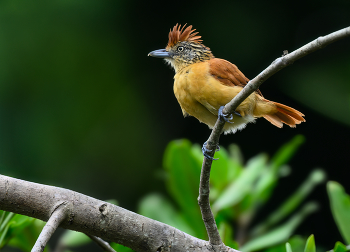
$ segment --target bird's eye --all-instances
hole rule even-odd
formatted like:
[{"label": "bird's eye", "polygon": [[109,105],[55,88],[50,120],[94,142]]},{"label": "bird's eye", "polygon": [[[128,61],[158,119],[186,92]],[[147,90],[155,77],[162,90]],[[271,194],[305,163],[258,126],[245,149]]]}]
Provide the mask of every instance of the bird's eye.
[{"label": "bird's eye", "polygon": [[184,47],[182,46],[180,46],[176,49],[180,52],[182,52],[184,49]]}]

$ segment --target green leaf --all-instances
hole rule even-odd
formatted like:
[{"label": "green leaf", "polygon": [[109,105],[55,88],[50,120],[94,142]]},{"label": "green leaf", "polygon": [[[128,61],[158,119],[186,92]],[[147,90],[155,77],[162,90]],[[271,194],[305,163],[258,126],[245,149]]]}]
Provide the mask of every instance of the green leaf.
[{"label": "green leaf", "polygon": [[[29,225],[23,226],[18,227],[14,229],[15,233],[11,239],[9,240],[8,245],[12,247],[17,248],[24,252],[30,252],[36,240],[41,232],[43,228],[46,223],[40,220],[31,218],[26,216],[23,216],[33,220],[34,221],[29,222]],[[46,248],[45,248],[44,252],[46,252],[50,249]],[[24,227],[23,229],[20,227]],[[27,221],[26,224],[28,224]]]},{"label": "green leaf", "polygon": [[112,248],[118,252],[133,252],[133,250],[129,248],[119,244],[115,243],[112,243],[110,244]]},{"label": "green leaf", "polygon": [[277,183],[279,178],[274,170],[270,167],[266,167],[262,172],[260,177],[259,177],[256,185],[253,192],[254,200],[259,202],[259,206],[262,203],[267,201],[272,193],[273,189]]},{"label": "green leaf", "polygon": [[293,235],[288,241],[288,242],[293,250],[293,251],[298,252],[304,250],[306,242],[306,238],[303,237],[298,235]]},{"label": "green leaf", "polygon": [[15,223],[11,221],[7,223],[3,229],[3,230],[0,237],[0,248],[2,248],[6,243],[4,241],[6,236],[8,232],[8,230],[11,225],[11,224]]},{"label": "green leaf", "polygon": [[243,166],[244,162],[243,154],[242,153],[239,146],[235,144],[231,144],[230,146],[229,144],[229,151],[231,159],[235,161],[238,165]]},{"label": "green leaf", "polygon": [[294,154],[301,144],[305,142],[305,137],[302,135],[296,135],[292,140],[282,146],[273,157],[272,156],[271,162],[273,169],[276,169],[282,165],[288,162],[290,159]]},{"label": "green leaf", "polygon": [[66,230],[62,236],[61,237],[59,243],[63,245],[64,247],[68,247],[71,248],[81,246],[89,243],[92,241],[87,235],[83,233],[70,230]]},{"label": "green leaf", "polygon": [[310,235],[308,239],[307,240],[304,252],[316,252],[316,248],[315,243],[314,235]]},{"label": "green leaf", "polygon": [[[6,211],[4,211],[0,210],[0,226],[1,226],[2,223],[5,218]],[[0,228],[0,232],[1,232],[1,228]]]},{"label": "green leaf", "polygon": [[311,203],[306,205],[298,212],[291,217],[288,221],[281,225],[273,229],[265,234],[252,239],[242,246],[240,250],[244,252],[247,251],[254,251],[266,248],[287,241],[289,237],[293,234],[294,230],[300,225],[307,215],[314,211],[315,211],[316,205]]},{"label": "green leaf", "polygon": [[267,155],[262,154],[253,158],[248,161],[247,166],[242,172],[240,176],[226,188],[213,205],[213,210],[218,211],[227,207],[233,206],[243,199],[250,191],[253,185],[257,178],[261,173],[266,164],[267,160]]},{"label": "green leaf", "polygon": [[118,206],[119,204],[119,202],[115,199],[109,199],[104,201]]},{"label": "green leaf", "polygon": [[[34,221],[34,219],[30,217],[18,214],[7,212],[1,226],[6,225],[2,230],[0,238],[0,248],[14,240],[20,235],[24,232],[25,228],[32,224]],[[23,241],[21,247],[23,251],[30,251],[33,244],[27,244]]]},{"label": "green leaf", "polygon": [[138,213],[149,218],[159,221],[174,227],[182,231],[191,235],[196,236],[196,233],[184,219],[168,200],[164,197],[158,194],[150,194],[143,198],[140,203]]},{"label": "green leaf", "polygon": [[229,247],[234,249],[238,249],[238,243],[234,241],[233,237],[233,230],[231,226],[227,223],[223,221],[224,222],[221,222],[218,228],[220,236],[221,237],[224,244]]},{"label": "green leaf", "polygon": [[238,145],[234,144],[231,144],[228,149],[229,149],[229,157],[228,166],[227,181],[232,182],[236,180],[240,175],[243,169],[243,163],[244,161],[243,156]]},{"label": "green leaf", "polygon": [[[2,215],[3,220],[0,226],[0,232],[2,232],[2,231],[6,226],[10,220],[14,217],[15,214],[11,212],[3,212],[5,213],[3,217]],[[5,216],[7,217],[4,217]]]},{"label": "green leaf", "polygon": [[184,217],[188,223],[191,223],[192,229],[196,231],[198,238],[205,239],[207,238],[205,227],[202,220],[200,210],[197,203],[200,174],[202,162],[198,158],[198,153],[196,154],[195,148],[192,148],[191,143],[187,140],[179,140],[170,142],[166,149],[164,157],[164,167],[169,174],[168,178],[167,187],[169,192],[178,204]]},{"label": "green leaf", "polygon": [[338,241],[338,243],[337,241],[333,250],[333,252],[344,252],[348,251],[348,249],[345,245]]},{"label": "green leaf", "polygon": [[286,252],[292,252],[292,250],[291,246],[287,241],[286,246]]},{"label": "green leaf", "polygon": [[282,204],[279,208],[272,212],[265,221],[254,228],[251,235],[255,236],[259,235],[266,230],[271,226],[276,224],[283,219],[293,212],[296,208],[300,206],[301,202],[309,195],[316,185],[325,181],[326,176],[324,171],[319,169],[315,169],[317,170],[312,171],[308,178],[304,181],[294,193],[284,202]]},{"label": "green leaf", "polygon": [[262,251],[266,252],[286,252],[286,248],[285,244],[281,244],[277,245],[267,248]]},{"label": "green leaf", "polygon": [[229,170],[229,162],[230,162],[228,153],[227,152],[222,146],[219,153],[218,151],[216,154],[216,158],[220,159],[212,163],[212,166],[210,176],[210,182],[212,187],[216,189],[218,193],[222,191],[224,188],[229,182],[228,172]]},{"label": "green leaf", "polygon": [[350,220],[350,199],[349,195],[345,193],[344,188],[338,183],[333,181],[327,182],[327,191],[329,196],[331,209],[334,218],[338,228],[344,240],[349,244],[350,242],[350,224],[349,226]]}]

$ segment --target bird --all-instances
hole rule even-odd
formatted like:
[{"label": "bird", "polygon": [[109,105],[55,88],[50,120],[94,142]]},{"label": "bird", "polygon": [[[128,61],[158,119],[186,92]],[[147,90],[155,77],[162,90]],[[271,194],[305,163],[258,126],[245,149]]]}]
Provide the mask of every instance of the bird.
[{"label": "bird", "polygon": [[259,89],[254,92],[243,101],[232,115],[222,115],[223,106],[232,100],[245,86],[250,80],[239,70],[237,66],[226,60],[214,57],[211,49],[203,44],[202,38],[191,25],[187,26],[183,26],[176,24],[169,32],[167,45],[165,49],[161,49],[150,52],[148,56],[164,59],[175,70],[174,83],[173,87],[175,96],[182,110],[184,117],[193,116],[210,127],[208,128],[213,128],[218,118],[221,117],[226,121],[223,130],[224,134],[234,133],[238,130],[242,130],[248,123],[253,122],[258,118],[263,117],[274,125],[280,128],[285,124],[293,128],[298,124],[305,121],[304,114],[288,106],[265,99]]}]

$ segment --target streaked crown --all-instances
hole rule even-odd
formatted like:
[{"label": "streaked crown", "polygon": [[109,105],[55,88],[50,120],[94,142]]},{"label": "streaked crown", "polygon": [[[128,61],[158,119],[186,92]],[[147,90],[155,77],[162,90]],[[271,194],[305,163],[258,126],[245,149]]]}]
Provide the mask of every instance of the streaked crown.
[{"label": "streaked crown", "polygon": [[176,24],[173,28],[169,33],[169,40],[167,46],[167,48],[169,48],[175,45],[179,42],[184,41],[199,43],[200,43],[204,40],[199,39],[202,37],[200,36],[195,36],[199,33],[194,29],[192,31],[192,25],[188,26],[185,30],[186,23],[181,29],[181,25]]},{"label": "streaked crown", "polygon": [[167,54],[168,52],[168,57],[164,57],[166,61],[173,66],[176,72],[191,64],[192,64],[209,60],[214,57],[212,53],[209,48],[202,44],[201,36],[197,35],[199,33],[194,29],[192,29],[192,25],[186,27],[186,24],[183,26],[176,24],[173,28],[169,33],[169,38],[168,43],[166,49]]}]

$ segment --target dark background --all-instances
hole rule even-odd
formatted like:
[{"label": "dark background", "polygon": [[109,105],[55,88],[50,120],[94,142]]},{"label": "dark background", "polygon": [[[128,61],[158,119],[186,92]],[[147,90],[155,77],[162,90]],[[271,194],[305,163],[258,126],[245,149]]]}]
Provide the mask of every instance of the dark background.
[{"label": "dark background", "polygon": [[[169,30],[177,23],[193,25],[216,56],[234,62],[249,79],[255,77],[285,50],[292,51],[318,37],[348,26],[350,22],[350,0],[316,1],[128,1],[56,0],[44,1],[2,0],[0,4],[0,173],[18,178],[68,188],[101,199],[116,198],[122,207],[136,211],[138,200],[149,192],[158,191],[165,193],[164,184],[155,174],[161,168],[163,151],[170,140],[188,137],[192,142],[202,144],[210,134],[209,128],[192,117],[184,119],[172,89],[174,72],[160,60],[146,56],[151,51],[165,47]],[[350,194],[349,178],[350,130],[350,37],[331,45],[298,61],[275,75],[260,87],[266,98],[291,106],[305,113],[307,122],[294,129],[287,127],[279,129],[262,118],[235,135],[222,136],[221,143],[225,148],[231,143],[238,143],[247,159],[261,152],[272,154],[284,143],[297,134],[303,134],[307,140],[290,163],[293,169],[292,176],[282,180],[269,206],[273,207],[290,194],[306,177],[312,168],[321,167],[326,170],[329,180],[339,181]],[[316,243],[330,249],[340,237],[330,213],[325,185],[321,185],[310,197],[321,202],[321,208],[296,232],[303,235],[315,234]]]}]

